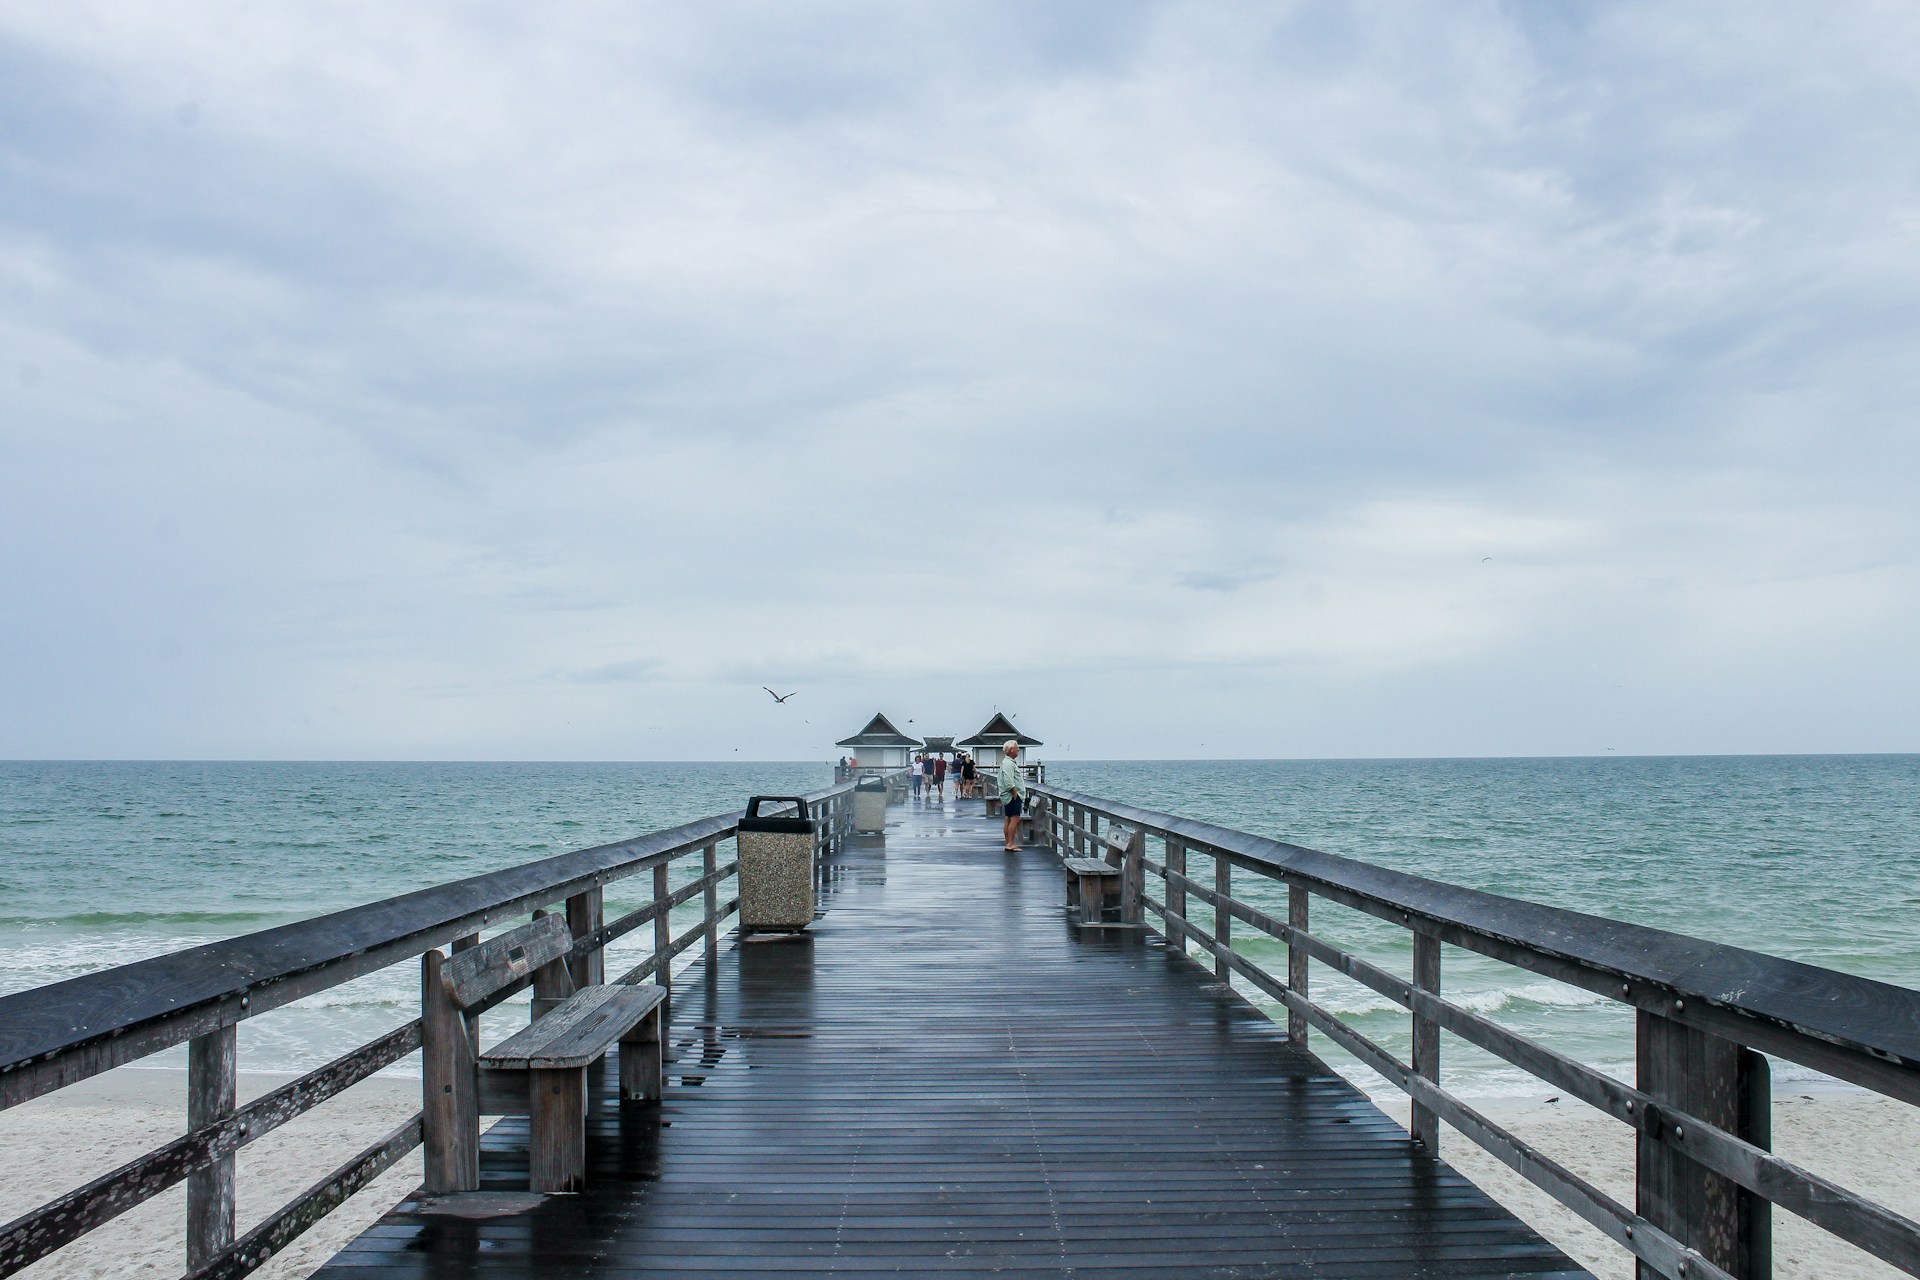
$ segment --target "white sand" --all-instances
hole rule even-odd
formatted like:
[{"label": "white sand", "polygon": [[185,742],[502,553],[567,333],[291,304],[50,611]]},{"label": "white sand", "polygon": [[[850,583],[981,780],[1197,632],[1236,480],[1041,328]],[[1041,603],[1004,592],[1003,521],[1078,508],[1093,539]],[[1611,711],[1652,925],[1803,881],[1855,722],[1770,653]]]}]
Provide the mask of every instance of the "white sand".
[{"label": "white sand", "polygon": [[[8,1221],[178,1136],[185,1132],[185,1071],[119,1069],[0,1114],[0,1221]],[[238,1156],[238,1231],[245,1231],[408,1118],[421,1105],[418,1080],[373,1078],[242,1149]],[[178,1277],[184,1270],[185,1187],[183,1182],[19,1274],[39,1280],[81,1280],[86,1277]],[[308,1275],[418,1185],[422,1171],[416,1150],[253,1274],[283,1280]],[[242,1102],[285,1083],[291,1076],[245,1073],[239,1079]]]},{"label": "white sand", "polygon": [[[1920,1109],[1848,1089],[1776,1094],[1773,1120],[1775,1153],[1909,1217],[1920,1218]],[[1476,1109],[1630,1208],[1633,1203],[1633,1131],[1579,1102],[1544,1103],[1545,1092],[1534,1099],[1473,1103]],[[1624,1250],[1458,1133],[1442,1127],[1442,1157],[1602,1280],[1633,1280],[1632,1258]],[[1870,1257],[1786,1211],[1775,1208],[1774,1215],[1774,1275],[1779,1280],[1888,1280],[1906,1274]],[[1404,1124],[1408,1110],[1403,1098],[1388,1111]]]},{"label": "white sand", "polygon": [[[122,1069],[0,1115],[0,1221],[6,1221],[184,1132],[185,1072]],[[1776,1098],[1774,1147],[1779,1153],[1912,1217],[1920,1217],[1920,1109],[1853,1092],[1831,1091]],[[242,1231],[403,1121],[420,1106],[417,1080],[375,1078],[242,1150],[239,1159],[239,1212]],[[178,1276],[183,1269],[184,1187],[176,1187],[21,1274],[41,1280],[91,1277]],[[1538,1098],[1478,1104],[1482,1111],[1622,1201],[1631,1205],[1633,1156],[1630,1130],[1577,1103],[1546,1104]],[[1632,1262],[1621,1249],[1456,1133],[1443,1131],[1444,1158],[1603,1280],[1632,1280]],[[304,1277],[416,1187],[421,1165],[416,1151],[255,1274],[278,1280]],[[1775,1260],[1779,1280],[1879,1280],[1900,1275],[1781,1210],[1775,1213]],[[285,1076],[246,1074],[240,1083],[243,1101],[285,1082]]]}]

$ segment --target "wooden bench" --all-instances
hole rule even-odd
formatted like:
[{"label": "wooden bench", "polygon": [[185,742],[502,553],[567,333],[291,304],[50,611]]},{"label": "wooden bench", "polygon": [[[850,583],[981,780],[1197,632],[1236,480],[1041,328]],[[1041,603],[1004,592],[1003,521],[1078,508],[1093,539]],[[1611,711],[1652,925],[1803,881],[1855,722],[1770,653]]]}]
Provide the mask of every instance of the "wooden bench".
[{"label": "wooden bench", "polygon": [[1066,891],[1067,905],[1076,922],[1084,926],[1099,926],[1105,924],[1108,911],[1119,911],[1121,898],[1122,868],[1097,858],[1069,857],[1062,859],[1066,874]]},{"label": "wooden bench", "polygon": [[[1133,929],[1143,926],[1142,901],[1145,839],[1142,831],[1113,827],[1098,836],[1109,857],[1063,856],[1062,860],[1067,876],[1067,901],[1077,924],[1084,928]],[[1117,911],[1118,920],[1108,920],[1109,913]]]},{"label": "wooden bench", "polygon": [[[590,1105],[589,1073],[618,1042],[621,1101],[658,1102],[664,1089],[663,1018],[666,989],[652,985],[595,984],[576,989],[567,961],[575,942],[564,917],[548,915],[447,958],[435,949],[423,955],[423,1118],[427,1192],[442,1193],[479,1189],[478,1124],[481,1114],[530,1116],[529,1185],[533,1192],[578,1191],[585,1182],[585,1118]],[[535,987],[534,1022],[491,1049],[478,1051],[478,1013],[530,984]]]}]

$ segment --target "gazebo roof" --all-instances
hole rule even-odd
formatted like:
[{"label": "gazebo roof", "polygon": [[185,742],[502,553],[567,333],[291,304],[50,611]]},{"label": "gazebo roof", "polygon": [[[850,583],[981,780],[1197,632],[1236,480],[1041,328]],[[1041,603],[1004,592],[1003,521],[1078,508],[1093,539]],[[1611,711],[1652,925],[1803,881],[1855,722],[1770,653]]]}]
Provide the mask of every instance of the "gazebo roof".
[{"label": "gazebo roof", "polygon": [[919,740],[904,735],[892,724],[884,714],[877,713],[860,732],[849,738],[838,741],[835,745],[841,747],[916,747],[920,745]]},{"label": "gazebo roof", "polygon": [[943,737],[927,736],[924,741],[924,749],[931,754],[950,754],[954,752],[955,746],[954,738],[950,736]]},{"label": "gazebo roof", "polygon": [[1021,733],[1004,714],[996,712],[983,728],[974,735],[956,744],[961,747],[1002,747],[1009,741],[1015,741],[1024,746],[1034,746],[1045,745],[1039,740]]}]

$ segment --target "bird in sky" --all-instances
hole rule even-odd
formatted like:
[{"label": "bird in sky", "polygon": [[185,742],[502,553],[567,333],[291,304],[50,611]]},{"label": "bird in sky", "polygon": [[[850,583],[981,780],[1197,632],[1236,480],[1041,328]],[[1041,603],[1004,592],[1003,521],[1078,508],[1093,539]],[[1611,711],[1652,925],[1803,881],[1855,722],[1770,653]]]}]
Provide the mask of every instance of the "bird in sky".
[{"label": "bird in sky", "polygon": [[1487,557],[1483,557],[1482,563],[1490,562],[1494,558],[1490,556],[1485,556]]},{"label": "bird in sky", "polygon": [[769,693],[769,694],[777,704],[782,704],[789,699],[797,694],[797,691],[791,692],[785,695],[778,694],[766,686],[762,686],[763,690]]}]

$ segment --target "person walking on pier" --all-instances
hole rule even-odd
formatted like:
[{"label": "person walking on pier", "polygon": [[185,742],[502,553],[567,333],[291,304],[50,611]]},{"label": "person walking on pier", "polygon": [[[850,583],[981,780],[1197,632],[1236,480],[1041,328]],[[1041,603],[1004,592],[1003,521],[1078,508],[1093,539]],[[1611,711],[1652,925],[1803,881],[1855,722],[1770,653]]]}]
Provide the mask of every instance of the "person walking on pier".
[{"label": "person walking on pier", "polygon": [[917,800],[921,795],[925,757],[921,756],[913,759],[910,766],[911,788],[913,797]]},{"label": "person walking on pier", "polygon": [[1019,743],[1009,740],[1003,748],[998,777],[998,794],[1003,806],[1005,845],[1006,852],[1017,852],[1020,821],[1026,790],[1024,776],[1018,764]]},{"label": "person walking on pier", "polygon": [[944,785],[948,771],[947,761],[944,756],[938,756],[932,762],[933,775],[932,780],[934,794],[944,804]]},{"label": "person walking on pier", "polygon": [[960,774],[957,794],[961,797],[970,797],[974,796],[977,772],[975,762],[969,753],[963,753],[958,759]]}]

